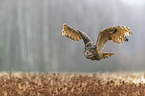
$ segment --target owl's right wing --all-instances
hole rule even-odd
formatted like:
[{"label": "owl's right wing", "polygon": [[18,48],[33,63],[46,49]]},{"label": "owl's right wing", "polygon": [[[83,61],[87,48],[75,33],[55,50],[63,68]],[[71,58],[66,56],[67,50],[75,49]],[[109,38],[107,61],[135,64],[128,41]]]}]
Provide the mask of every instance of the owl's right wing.
[{"label": "owl's right wing", "polygon": [[87,34],[78,30],[75,29],[66,24],[63,24],[62,36],[63,35],[66,37],[71,39],[75,41],[83,40],[86,47],[94,45],[93,44],[93,42]]},{"label": "owl's right wing", "polygon": [[114,26],[116,27],[112,27],[101,30],[98,36],[98,37],[97,41],[96,46],[98,50],[102,51],[105,45],[108,40],[112,40],[114,43],[121,44],[124,42],[122,41],[128,41],[127,37],[125,36],[128,35],[132,35],[131,31],[128,27],[124,26]]}]

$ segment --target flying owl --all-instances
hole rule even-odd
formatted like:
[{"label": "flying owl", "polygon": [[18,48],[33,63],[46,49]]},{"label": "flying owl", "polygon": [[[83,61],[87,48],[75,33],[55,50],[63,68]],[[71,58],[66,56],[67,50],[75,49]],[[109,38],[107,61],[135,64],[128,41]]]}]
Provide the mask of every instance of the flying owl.
[{"label": "flying owl", "polygon": [[98,36],[96,44],[94,44],[90,37],[85,33],[79,30],[73,28],[66,24],[63,24],[62,36],[63,34],[64,36],[69,38],[75,41],[83,40],[83,41],[85,45],[85,49],[84,54],[86,58],[93,60],[99,60],[107,58],[115,54],[116,53],[111,53],[103,52],[103,50],[107,41],[110,40],[112,40],[114,43],[121,44],[124,42],[122,41],[128,41],[128,38],[126,36],[132,35],[131,31],[128,27],[124,26],[117,26],[108,28],[101,30]]}]

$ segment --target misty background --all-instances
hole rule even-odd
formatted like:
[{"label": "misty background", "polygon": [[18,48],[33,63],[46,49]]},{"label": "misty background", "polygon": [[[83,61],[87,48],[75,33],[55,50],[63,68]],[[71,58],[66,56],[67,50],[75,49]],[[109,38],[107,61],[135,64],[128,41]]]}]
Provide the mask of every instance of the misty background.
[{"label": "misty background", "polygon": [[[107,72],[130,71],[145,71],[145,8],[145,1],[141,0],[0,0],[0,71],[8,71],[37,72]],[[95,44],[100,30],[109,27],[121,25],[128,26],[132,30],[133,36],[129,36],[129,42],[125,42],[121,45],[114,44],[110,40],[105,47],[104,51],[109,52],[116,52],[116,54],[107,59],[103,59],[100,61],[92,61],[88,59],[84,55],[84,46],[83,41],[75,42],[62,36],[61,31],[63,26],[63,22],[71,26],[88,34],[92,39]]]}]

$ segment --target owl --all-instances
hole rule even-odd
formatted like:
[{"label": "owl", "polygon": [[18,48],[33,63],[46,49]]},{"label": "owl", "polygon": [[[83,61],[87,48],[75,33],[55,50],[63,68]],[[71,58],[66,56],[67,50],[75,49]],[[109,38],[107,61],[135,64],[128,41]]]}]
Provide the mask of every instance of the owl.
[{"label": "owl", "polygon": [[120,44],[122,44],[124,40],[125,42],[129,40],[128,39],[126,36],[132,35],[131,31],[128,27],[124,26],[117,26],[108,28],[101,30],[98,36],[96,44],[94,44],[90,37],[85,33],[79,30],[73,28],[66,24],[63,24],[63,26],[62,35],[75,41],[83,40],[85,47],[85,49],[84,54],[86,58],[93,60],[99,60],[107,58],[115,54],[116,53],[113,53],[103,52],[103,50],[107,41],[110,40],[111,40],[115,43]]}]

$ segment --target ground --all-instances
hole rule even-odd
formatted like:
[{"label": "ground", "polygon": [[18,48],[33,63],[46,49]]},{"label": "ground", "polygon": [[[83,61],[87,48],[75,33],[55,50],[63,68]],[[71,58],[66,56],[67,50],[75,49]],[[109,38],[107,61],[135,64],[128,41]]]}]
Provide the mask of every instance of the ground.
[{"label": "ground", "polygon": [[145,94],[145,73],[96,73],[25,73],[15,72],[13,73],[1,73],[0,78],[0,96],[49,96],[103,96],[128,96],[133,95],[133,96]]}]

